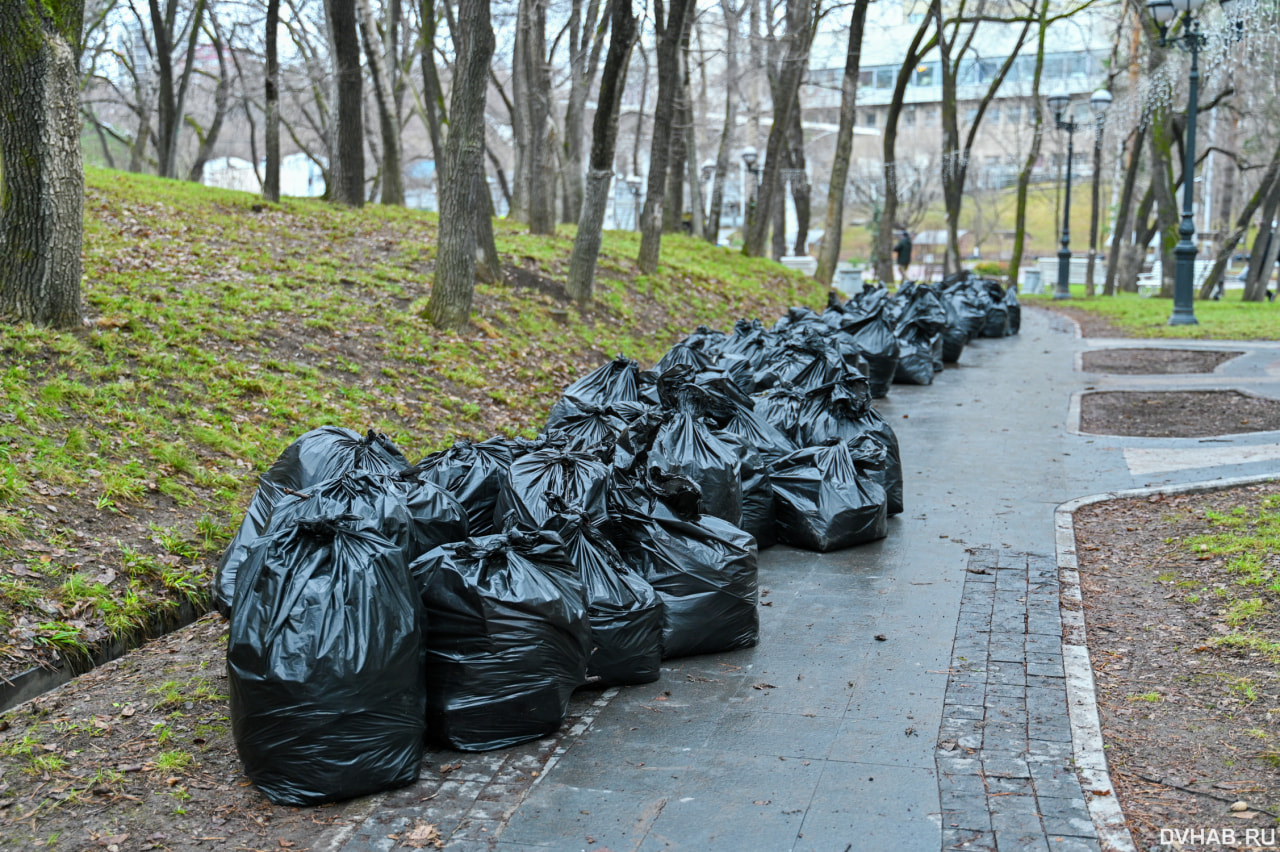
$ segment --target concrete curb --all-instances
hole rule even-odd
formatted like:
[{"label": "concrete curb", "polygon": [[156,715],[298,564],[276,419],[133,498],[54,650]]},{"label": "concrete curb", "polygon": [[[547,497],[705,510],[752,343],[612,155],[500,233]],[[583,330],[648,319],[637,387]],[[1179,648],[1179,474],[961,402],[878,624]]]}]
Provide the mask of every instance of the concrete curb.
[{"label": "concrete curb", "polygon": [[1188,483],[1174,486],[1123,490],[1082,497],[1062,504],[1055,509],[1055,538],[1063,627],[1062,645],[1075,764],[1085,795],[1088,808],[1104,852],[1137,852],[1109,775],[1098,713],[1096,692],[1088,647],[1077,559],[1073,514],[1082,507],[1112,500],[1215,491],[1277,480],[1280,475],[1268,474]]}]

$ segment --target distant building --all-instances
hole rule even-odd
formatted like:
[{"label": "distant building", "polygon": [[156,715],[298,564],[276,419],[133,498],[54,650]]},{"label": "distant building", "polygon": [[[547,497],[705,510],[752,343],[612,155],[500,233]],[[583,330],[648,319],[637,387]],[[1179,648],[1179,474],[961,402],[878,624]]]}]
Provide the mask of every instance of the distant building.
[{"label": "distant building", "polygon": [[237,157],[221,157],[207,162],[204,167],[203,178],[204,185],[228,189],[257,193],[261,192],[261,187],[252,163]]}]

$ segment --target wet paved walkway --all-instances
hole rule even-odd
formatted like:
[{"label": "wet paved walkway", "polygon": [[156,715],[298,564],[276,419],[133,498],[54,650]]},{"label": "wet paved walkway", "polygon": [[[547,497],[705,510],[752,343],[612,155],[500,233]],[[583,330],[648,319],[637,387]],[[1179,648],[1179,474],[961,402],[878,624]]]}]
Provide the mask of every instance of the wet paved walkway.
[{"label": "wet paved walkway", "polygon": [[[1054,508],[1069,499],[1107,491],[1268,472],[1280,434],[1237,436],[1212,445],[1241,451],[1204,462],[1193,439],[1158,440],[1081,435],[1075,429],[1078,395],[1087,388],[1158,387],[1177,383],[1157,376],[1102,377],[1078,372],[1078,353],[1088,346],[1147,345],[1244,349],[1248,354],[1211,377],[1183,378],[1183,386],[1242,386],[1280,398],[1280,355],[1274,345],[1132,341],[1081,341],[1069,323],[1045,312],[1026,310],[1021,336],[976,342],[929,387],[898,386],[876,405],[897,431],[903,448],[907,508],[883,541],[824,556],[777,546],[761,555],[762,630],[759,648],[668,662],[658,684],[577,695],[571,725],[557,738],[495,754],[436,753],[418,785],[370,800],[317,849],[356,851],[397,847],[399,833],[422,822],[436,823],[451,850],[481,850],[783,850],[1096,849],[1100,847],[1073,764],[1055,556]],[[1135,451],[1183,452],[1178,466],[1152,470]]]}]

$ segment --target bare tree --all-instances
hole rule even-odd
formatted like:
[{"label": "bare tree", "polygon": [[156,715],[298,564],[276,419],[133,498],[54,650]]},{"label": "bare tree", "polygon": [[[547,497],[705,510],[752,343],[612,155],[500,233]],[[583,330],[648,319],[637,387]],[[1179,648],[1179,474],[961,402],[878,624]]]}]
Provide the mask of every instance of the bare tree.
[{"label": "bare tree", "polygon": [[383,52],[383,40],[379,35],[370,0],[357,0],[357,13],[366,56],[371,73],[380,127],[383,152],[381,172],[381,202],[386,205],[403,206],[405,197],[401,160],[400,122],[396,114],[395,97],[386,58]]},{"label": "bare tree", "polygon": [[450,130],[446,144],[445,171],[441,178],[439,242],[434,279],[426,313],[434,325],[459,330],[468,324],[474,289],[477,239],[475,209],[486,205],[487,198],[477,197],[483,182],[475,179],[483,170],[485,124],[484,113],[489,67],[495,45],[488,0],[460,0],[454,42],[457,54],[450,104]]},{"label": "bare tree", "polygon": [[693,0],[670,0],[669,7],[664,0],[654,0],[654,23],[657,36],[658,93],[653,122],[646,193],[641,219],[641,243],[637,263],[642,273],[651,274],[656,271],[659,260],[663,219],[663,206],[675,110],[680,84],[679,51],[686,15]]},{"label": "bare tree", "polygon": [[266,165],[263,192],[266,199],[274,202],[280,200],[280,171],[281,165],[280,124],[279,67],[277,44],[279,24],[279,0],[267,0],[266,20],[264,37],[266,66],[265,70],[264,91]]},{"label": "bare tree", "polygon": [[[196,0],[195,6],[182,29],[178,29],[178,12],[179,0],[167,0],[162,11],[159,0],[148,0],[158,73],[157,150],[158,173],[162,177],[173,178],[177,176],[177,144],[185,112],[185,102],[192,73],[196,67],[195,54],[205,8],[205,0]],[[180,41],[184,30],[187,35],[187,45],[180,78],[175,82],[173,55],[175,42]]]},{"label": "bare tree", "polygon": [[637,23],[629,3],[614,0],[611,6],[611,31],[608,50],[600,82],[585,197],[571,258],[567,286],[570,296],[583,305],[592,299],[595,270],[601,243],[603,222],[613,175],[613,165],[618,129],[618,118],[630,52],[637,35]]},{"label": "bare tree", "polygon": [[219,69],[214,96],[214,115],[208,127],[204,129],[192,115],[186,115],[186,121],[196,135],[199,145],[195,158],[188,172],[188,181],[202,182],[205,165],[212,156],[228,110],[231,80],[226,59],[226,47],[216,15],[211,7],[204,29],[216,54]]},{"label": "bare tree", "polygon": [[823,236],[819,251],[819,263],[815,278],[830,287],[832,283],[840,252],[843,227],[843,219],[856,113],[856,97],[863,36],[869,0],[855,0],[852,10],[845,67],[842,78],[841,101],[835,151],[831,169]]},{"label": "bare tree", "polygon": [[83,202],[83,173],[81,168],[78,57],[81,45],[84,9],[81,0],[26,0],[0,3],[0,112],[6,116],[0,123],[0,255],[6,259],[0,274],[0,315],[16,320],[73,329],[81,324],[80,292]]},{"label": "bare tree", "polygon": [[603,23],[609,17],[613,3],[626,0],[608,0],[602,17],[599,0],[588,0],[584,17],[582,0],[572,0],[568,29],[569,77],[570,86],[564,121],[565,127],[563,145],[565,196],[563,207],[563,222],[578,222],[582,211],[584,188],[583,178],[586,154],[584,126],[588,95],[593,84],[602,52],[607,28]]},{"label": "bare tree", "polygon": [[726,34],[724,45],[726,88],[724,122],[717,154],[708,215],[704,235],[705,239],[713,244],[718,242],[723,203],[724,189],[736,126],[738,102],[741,96],[739,90],[738,53],[738,33],[742,14],[750,0],[745,0],[736,6],[729,0],[720,0]]},{"label": "bare tree", "polygon": [[329,200],[352,206],[363,206],[365,177],[363,119],[363,80],[361,69],[356,0],[325,0],[329,38],[332,51],[335,82],[336,107],[331,138],[332,154],[330,161],[331,182],[328,187]]}]

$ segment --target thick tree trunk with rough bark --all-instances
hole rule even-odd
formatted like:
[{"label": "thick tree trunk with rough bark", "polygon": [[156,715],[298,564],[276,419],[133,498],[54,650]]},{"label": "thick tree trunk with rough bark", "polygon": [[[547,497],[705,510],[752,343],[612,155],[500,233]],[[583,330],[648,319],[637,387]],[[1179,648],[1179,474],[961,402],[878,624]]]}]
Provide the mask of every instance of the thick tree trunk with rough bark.
[{"label": "thick tree trunk with rough bark", "polygon": [[332,150],[330,160],[332,184],[327,193],[330,201],[357,207],[364,205],[365,166],[364,159],[363,78],[361,71],[359,31],[355,0],[325,0],[330,41],[333,53],[335,100],[331,138]]},{"label": "thick tree trunk with rough bark", "polygon": [[386,61],[382,52],[383,45],[369,0],[357,0],[357,10],[366,56],[371,73],[380,127],[383,151],[381,174],[381,203],[385,205],[404,206],[404,188],[401,161],[401,142],[399,121],[395,113],[394,95]]},{"label": "thick tree trunk with rough bark", "polygon": [[1267,189],[1263,198],[1258,234],[1254,244],[1246,274],[1244,301],[1261,301],[1269,283],[1277,252],[1280,248],[1280,234],[1273,229],[1273,223],[1280,208],[1280,181],[1273,180]]},{"label": "thick tree trunk with rough bark", "polygon": [[442,172],[445,155],[442,128],[445,111],[444,97],[435,62],[435,45],[437,22],[434,0],[421,0],[420,11],[422,30],[420,45],[420,64],[423,76],[424,87],[423,91],[424,109],[436,169],[437,183]]},{"label": "thick tree trunk with rough bark", "polygon": [[811,217],[811,189],[807,175],[807,166],[804,151],[804,139],[799,102],[792,113],[789,129],[789,163],[792,173],[790,188],[796,215],[796,238],[791,250],[792,255],[801,256],[807,254],[808,235]]},{"label": "thick tree trunk with rough bark", "polygon": [[281,162],[280,129],[279,67],[277,43],[277,36],[279,25],[279,0],[268,0],[267,5],[265,30],[266,76],[264,84],[265,140],[265,156],[266,160],[263,193],[266,200],[275,202],[280,200],[280,168]]},{"label": "thick tree trunk with rough bark", "polygon": [[69,329],[81,326],[80,292],[83,202],[83,173],[81,168],[79,82],[77,59],[83,24],[82,0],[6,0],[0,3],[0,113],[6,118],[0,122],[0,258],[0,317]]},{"label": "thick tree trunk with rough bark", "polygon": [[1164,298],[1172,298],[1176,268],[1173,251],[1178,239],[1179,208],[1172,164],[1175,155],[1174,132],[1167,108],[1160,107],[1152,118],[1150,141],[1151,149],[1151,190],[1155,208],[1159,246],[1157,253],[1161,260],[1162,277],[1160,295]]},{"label": "thick tree trunk with rough bark", "polygon": [[608,50],[601,76],[584,201],[570,262],[567,291],[580,305],[590,302],[593,296],[594,275],[602,238],[602,229],[613,172],[613,164],[618,131],[618,116],[625,82],[628,59],[637,34],[637,22],[629,3],[615,1],[611,10],[611,32]]},{"label": "thick tree trunk with rough bark", "polygon": [[445,173],[441,176],[439,240],[434,278],[426,314],[436,326],[460,330],[468,324],[475,282],[477,238],[476,207],[489,207],[485,198],[477,197],[484,182],[476,179],[483,169],[484,145],[484,110],[490,62],[495,43],[491,22],[489,0],[459,0],[457,27],[454,42],[457,53],[450,103],[450,130],[446,144]]},{"label": "thick tree trunk with rough bark", "polygon": [[[584,126],[588,96],[595,77],[604,43],[606,27],[597,19],[600,15],[600,0],[589,0],[583,17],[582,0],[572,0],[569,32],[570,90],[565,115],[564,168],[566,191],[562,214],[564,223],[579,222],[585,189],[584,176],[587,155]],[[609,16],[611,3],[606,2],[605,17]]]},{"label": "thick tree trunk with rough bark", "polygon": [[767,139],[763,174],[756,205],[748,222],[743,251],[746,256],[763,256],[769,224],[774,215],[774,204],[786,204],[783,195],[785,188],[779,177],[792,109],[798,109],[798,91],[806,70],[807,61],[815,30],[813,8],[807,0],[787,0],[787,42],[779,70],[773,107],[773,122]]},{"label": "thick tree trunk with rough bark", "polygon": [[818,267],[815,277],[824,284],[831,286],[839,259],[843,226],[843,217],[856,114],[856,99],[862,42],[869,0],[855,0],[852,12],[844,73],[842,79],[842,92],[835,151],[831,170],[823,237],[819,250]]},{"label": "thick tree trunk with rough bark", "polygon": [[520,0],[518,7],[513,76],[514,105],[521,117],[514,127],[523,137],[517,139],[516,197],[522,204],[532,234],[553,234],[555,226],[555,174],[550,127],[552,93],[546,39],[547,0]]},{"label": "thick tree trunk with rough bark", "polygon": [[664,9],[668,4],[655,0],[655,30],[658,36],[657,52],[658,88],[651,141],[649,168],[644,205],[641,217],[641,242],[637,264],[643,274],[651,274],[656,271],[660,253],[663,219],[663,207],[676,103],[680,84],[679,53],[686,15],[692,0],[671,0],[665,14]]}]

